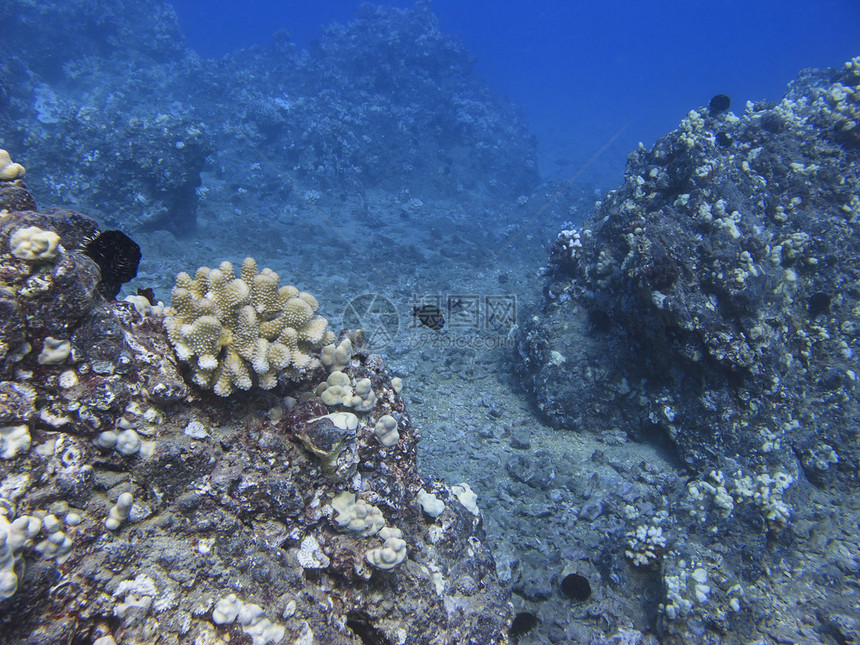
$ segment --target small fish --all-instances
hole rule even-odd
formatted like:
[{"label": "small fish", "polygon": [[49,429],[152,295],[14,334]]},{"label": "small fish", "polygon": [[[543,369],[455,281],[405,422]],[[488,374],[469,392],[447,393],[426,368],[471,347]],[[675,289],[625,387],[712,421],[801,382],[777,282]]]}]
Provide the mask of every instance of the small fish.
[{"label": "small fish", "polygon": [[421,324],[433,330],[441,330],[445,323],[443,314],[441,310],[438,306],[429,304],[418,306],[413,306],[412,315],[416,317]]},{"label": "small fish", "polygon": [[729,110],[731,103],[730,97],[724,94],[717,94],[709,101],[709,112],[712,116],[726,112]]},{"label": "small fish", "polygon": [[137,295],[145,297],[150,304],[150,305],[155,306],[158,304],[155,294],[154,290],[150,287],[136,289]]}]

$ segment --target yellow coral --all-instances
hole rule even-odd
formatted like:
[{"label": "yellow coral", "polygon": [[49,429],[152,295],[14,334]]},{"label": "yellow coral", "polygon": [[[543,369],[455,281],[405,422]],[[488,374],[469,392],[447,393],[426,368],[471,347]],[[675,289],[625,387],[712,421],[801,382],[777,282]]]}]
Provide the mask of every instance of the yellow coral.
[{"label": "yellow coral", "polygon": [[376,507],[360,499],[357,500],[355,494],[345,491],[340,493],[332,499],[331,506],[337,513],[334,519],[340,530],[356,533],[364,537],[368,537],[377,534],[385,525],[385,520],[380,510]]},{"label": "yellow coral", "polygon": [[278,276],[273,272],[267,269],[264,272],[254,277],[252,283],[252,295],[258,313],[264,313],[278,310]]},{"label": "yellow coral", "polygon": [[183,272],[178,275],[164,323],[167,334],[180,359],[193,365],[195,383],[225,397],[237,389],[247,390],[256,385],[264,389],[274,388],[280,375],[299,381],[321,365],[317,356],[319,348],[334,339],[325,319],[316,315],[316,299],[291,286],[278,287],[279,276],[269,269],[258,270],[253,258],[245,258],[238,278],[231,263],[223,261],[217,269],[202,267],[196,271],[194,278]]},{"label": "yellow coral", "polygon": [[317,317],[311,319],[298,330],[299,338],[314,345],[319,345],[323,340],[327,331],[327,322],[321,318]]},{"label": "yellow coral", "polygon": [[324,383],[318,386],[317,390],[320,397],[324,404],[328,406],[345,405],[349,406],[353,398],[353,392],[349,376],[342,372],[336,371],[331,374]]},{"label": "yellow coral", "polygon": [[374,427],[374,434],[383,446],[388,447],[395,445],[399,440],[398,425],[397,421],[393,416],[386,414],[379,418]]},{"label": "yellow coral", "polygon": [[8,181],[17,179],[24,176],[25,172],[25,168],[20,164],[12,162],[10,155],[6,150],[0,148],[0,180],[4,180]]},{"label": "yellow coral", "polygon": [[376,401],[376,395],[372,389],[372,384],[369,378],[364,378],[357,381],[354,388],[355,395],[350,403],[350,407],[361,412],[367,412],[373,409]]},{"label": "yellow coral", "polygon": [[35,226],[31,226],[18,229],[11,236],[9,242],[11,252],[16,258],[27,261],[52,259],[58,255],[60,238],[58,234],[52,231],[47,231]]},{"label": "yellow coral", "polygon": [[385,540],[382,547],[368,550],[365,555],[367,561],[374,566],[380,569],[390,569],[404,561],[406,557],[406,543],[402,538],[402,533],[399,529],[391,527],[384,527],[378,531],[378,535]]},{"label": "yellow coral", "polygon": [[318,302],[314,296],[309,293],[305,292],[301,292],[298,297],[302,299],[310,306],[313,313],[316,313],[319,307]]},{"label": "yellow coral", "polygon": [[345,338],[340,344],[336,346],[332,343],[323,347],[321,354],[321,361],[330,371],[338,371],[344,369],[349,366],[353,349],[350,338]]},{"label": "yellow coral", "polygon": [[331,373],[326,380],[315,388],[315,392],[327,406],[347,406],[358,412],[367,412],[373,409],[377,398],[375,393],[372,389],[372,382],[367,378],[357,380],[353,386],[351,378],[346,373],[336,370]]},{"label": "yellow coral", "polygon": [[71,345],[69,340],[65,339],[58,339],[48,336],[44,340],[43,349],[37,358],[38,363],[42,365],[52,365],[62,363],[70,356],[71,350]]},{"label": "yellow coral", "polygon": [[297,329],[307,324],[312,319],[314,312],[307,301],[298,297],[294,297],[289,300],[284,308],[284,315],[286,320],[289,325]]}]

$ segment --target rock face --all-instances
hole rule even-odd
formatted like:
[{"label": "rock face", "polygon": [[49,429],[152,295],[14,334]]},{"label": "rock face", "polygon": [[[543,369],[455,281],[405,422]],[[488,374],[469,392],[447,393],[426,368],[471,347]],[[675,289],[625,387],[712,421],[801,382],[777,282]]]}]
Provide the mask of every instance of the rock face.
[{"label": "rock face", "polygon": [[[10,54],[0,65],[0,107],[7,124],[3,143],[10,147],[19,134],[33,137],[26,149],[39,159],[40,171],[34,181],[44,199],[52,193],[57,203],[76,203],[126,229],[164,229],[186,234],[195,224],[200,173],[211,145],[199,121],[166,105],[153,111],[141,99],[119,88],[129,82],[138,89],[163,86],[164,74],[146,80],[134,70],[146,68],[153,71],[178,64],[189,55],[175,14],[171,6],[162,3],[84,2],[76,1],[65,3],[8,3],[0,8],[0,36]],[[110,95],[111,90],[100,85],[106,80],[118,93]],[[166,101],[162,91],[145,92]],[[114,195],[121,191],[128,199],[116,200]]]},{"label": "rock face", "polygon": [[511,200],[538,184],[535,144],[516,108],[496,97],[473,70],[473,58],[459,41],[442,33],[427,1],[406,9],[365,5],[351,24],[329,26],[311,51],[299,51],[283,31],[269,45],[236,52],[218,60],[204,60],[187,49],[169,3],[125,0],[44,2],[10,0],[0,7],[0,37],[9,53],[0,63],[0,119],[4,120],[3,147],[28,151],[27,165],[42,164],[30,187],[59,204],[76,204],[104,224],[130,231],[159,229],[185,235],[197,228],[197,212],[220,211],[225,203],[254,212],[341,203],[347,199],[364,204],[368,191],[381,190],[398,196],[408,185],[416,193],[403,198],[405,208],[420,208],[421,198],[457,198],[471,191]]},{"label": "rock face", "polygon": [[[813,479],[854,478],[858,454],[853,424],[856,326],[853,320],[858,297],[856,274],[860,266],[858,146],[840,131],[841,105],[857,109],[860,63],[841,71],[803,75],[778,105],[750,104],[742,117],[700,109],[691,112],[678,129],[647,150],[643,147],[629,156],[625,186],[609,193],[582,227],[561,232],[552,251],[552,277],[547,290],[547,315],[527,330],[521,348],[531,382],[548,384],[534,389],[544,413],[560,425],[586,427],[597,414],[633,433],[662,433],[669,437],[685,460],[698,466],[715,465],[717,457],[737,455],[746,466],[793,465],[796,451]],[[833,452],[838,458],[829,469],[812,455]],[[571,330],[567,335],[554,327],[562,317]],[[586,341],[574,348],[569,339]]]},{"label": "rock face", "polygon": [[[860,259],[860,149],[855,128],[860,104],[860,58],[836,70],[803,72],[778,104],[749,103],[738,117],[716,98],[709,107],[691,111],[677,129],[648,150],[642,146],[629,156],[625,184],[596,204],[595,211],[580,227],[568,226],[553,244],[545,302],[521,332],[518,360],[520,372],[544,415],[559,427],[602,433],[624,430],[630,437],[661,442],[693,471],[693,480],[665,503],[665,517],[633,526],[625,545],[632,563],[661,563],[661,601],[655,621],[670,642],[693,642],[707,633],[742,634],[755,619],[764,633],[774,614],[749,593],[762,571],[751,562],[772,562],[775,553],[799,559],[798,571],[810,572],[838,565],[809,536],[807,521],[841,496],[856,500],[858,476],[857,329]],[[782,637],[804,640],[801,618],[794,624],[793,586],[777,574],[767,576],[771,596],[785,592]],[[821,624],[839,624],[846,607],[836,601],[819,603]],[[837,542],[854,520],[855,507],[847,501],[832,532]],[[838,629],[856,636],[856,625]]]},{"label": "rock face", "polygon": [[[476,643],[504,643],[512,614],[508,591],[499,585],[492,556],[484,545],[481,518],[442,483],[422,480],[415,467],[418,435],[380,358],[360,349],[360,336],[351,334],[353,351],[340,373],[373,388],[375,403],[360,415],[323,403],[312,391],[329,376],[323,366],[303,381],[223,398],[186,384],[157,311],[138,302],[107,302],[97,293],[98,268],[77,249],[76,234],[96,224],[78,213],[7,212],[0,203],[0,361],[0,538],[0,632],[4,643],[112,642],[131,643]],[[61,238],[53,256],[24,261],[10,251],[10,238],[27,226],[55,232]],[[385,415],[396,420],[400,440],[386,448],[373,433],[376,422]],[[434,518],[422,510],[429,494],[445,506]],[[17,189],[0,192],[23,204],[20,180]],[[332,508],[334,497],[353,502]],[[372,507],[373,523],[361,522]]]}]

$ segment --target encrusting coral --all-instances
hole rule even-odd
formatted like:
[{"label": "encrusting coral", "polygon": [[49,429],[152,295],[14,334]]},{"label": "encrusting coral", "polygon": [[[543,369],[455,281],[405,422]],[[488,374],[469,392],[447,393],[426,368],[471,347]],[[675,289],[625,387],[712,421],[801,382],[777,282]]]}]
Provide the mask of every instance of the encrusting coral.
[{"label": "encrusting coral", "polygon": [[7,181],[12,181],[25,175],[25,169],[21,164],[15,163],[11,160],[10,154],[5,149],[0,149],[0,180]]},{"label": "encrusting coral", "polygon": [[60,240],[59,235],[52,231],[47,231],[35,226],[30,226],[17,229],[11,236],[9,241],[10,251],[16,258],[27,261],[47,260],[55,258],[59,251],[58,247]]},{"label": "encrusting coral", "polygon": [[292,286],[278,286],[279,276],[268,268],[258,272],[256,262],[250,257],[243,260],[240,276],[236,277],[231,263],[223,261],[218,269],[200,267],[193,278],[184,272],[177,275],[171,306],[166,312],[164,326],[179,358],[191,364],[195,384],[227,397],[236,389],[248,390],[255,384],[264,389],[274,388],[280,375],[293,380],[300,380],[321,366],[317,350],[334,339],[326,319],[316,315],[319,305],[313,296]]}]

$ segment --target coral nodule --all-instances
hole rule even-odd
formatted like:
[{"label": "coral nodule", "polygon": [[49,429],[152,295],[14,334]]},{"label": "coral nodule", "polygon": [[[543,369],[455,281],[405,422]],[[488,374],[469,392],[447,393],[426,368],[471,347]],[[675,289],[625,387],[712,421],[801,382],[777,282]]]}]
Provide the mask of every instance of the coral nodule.
[{"label": "coral nodule", "polygon": [[319,305],[313,296],[292,286],[278,286],[279,276],[268,268],[258,272],[256,263],[250,256],[242,262],[240,276],[236,277],[231,263],[223,261],[217,270],[202,266],[193,278],[184,272],[177,275],[170,308],[166,312],[164,324],[178,357],[192,366],[194,382],[201,387],[212,390],[219,396],[228,396],[237,389],[248,390],[255,384],[264,389],[273,389],[280,375],[299,381],[321,366],[316,350],[334,340],[326,319],[315,315]]},{"label": "coral nodule", "polygon": [[12,181],[24,176],[25,172],[25,168],[20,164],[12,162],[10,155],[6,150],[0,148],[0,180],[7,181]]}]

